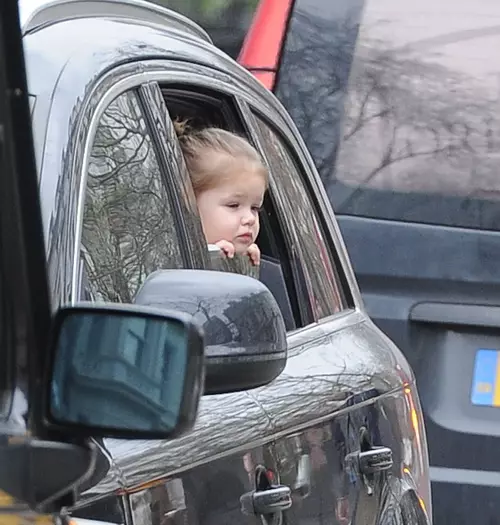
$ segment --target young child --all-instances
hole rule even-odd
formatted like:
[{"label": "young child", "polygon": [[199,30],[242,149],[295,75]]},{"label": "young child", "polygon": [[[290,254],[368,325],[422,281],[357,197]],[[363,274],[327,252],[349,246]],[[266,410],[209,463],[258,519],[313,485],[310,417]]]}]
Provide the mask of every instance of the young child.
[{"label": "young child", "polygon": [[260,251],[255,242],[260,229],[259,214],[268,184],[268,172],[255,148],[243,138],[235,134],[219,128],[206,128],[199,130],[192,130],[183,122],[176,121],[174,124],[190,175],[207,244],[216,244],[230,259],[236,254],[247,254],[254,265],[260,265]]}]

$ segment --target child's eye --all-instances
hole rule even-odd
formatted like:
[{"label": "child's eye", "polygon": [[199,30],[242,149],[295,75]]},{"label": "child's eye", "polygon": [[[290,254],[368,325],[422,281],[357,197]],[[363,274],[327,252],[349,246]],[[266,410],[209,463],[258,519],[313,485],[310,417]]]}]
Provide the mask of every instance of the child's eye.
[{"label": "child's eye", "polygon": [[254,212],[259,213],[262,211],[262,206],[253,206],[252,209]]},{"label": "child's eye", "polygon": [[239,207],[239,203],[230,203],[226,205],[228,207],[232,209],[237,209]]}]

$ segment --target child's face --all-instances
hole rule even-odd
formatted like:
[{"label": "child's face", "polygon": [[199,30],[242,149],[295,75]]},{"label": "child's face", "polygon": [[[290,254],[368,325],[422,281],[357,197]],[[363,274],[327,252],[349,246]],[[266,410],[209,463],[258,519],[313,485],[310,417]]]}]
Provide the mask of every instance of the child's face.
[{"label": "child's face", "polygon": [[248,247],[254,243],[259,231],[259,212],[262,205],[266,187],[264,178],[259,172],[242,169],[232,178],[224,178],[219,185],[198,195],[197,202],[204,233],[208,244],[214,244],[222,240],[233,243],[236,253],[245,253]]}]

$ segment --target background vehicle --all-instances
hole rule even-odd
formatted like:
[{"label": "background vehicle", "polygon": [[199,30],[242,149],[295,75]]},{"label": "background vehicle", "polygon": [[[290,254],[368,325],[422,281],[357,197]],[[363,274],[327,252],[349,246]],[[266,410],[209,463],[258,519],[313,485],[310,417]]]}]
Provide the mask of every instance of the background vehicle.
[{"label": "background vehicle", "polygon": [[[500,512],[499,481],[500,464],[496,359],[499,346],[497,313],[500,302],[500,274],[497,263],[500,246],[499,228],[498,173],[500,147],[498,122],[500,65],[490,50],[498,48],[500,4],[487,1],[396,2],[391,0],[370,0],[339,3],[321,0],[263,1],[239,60],[275,92],[293,118],[312,155],[339,222],[370,317],[403,349],[415,372],[421,395],[429,441],[435,522],[444,524],[497,523]],[[266,23],[265,13],[274,9],[276,24]]]},{"label": "background vehicle", "polygon": [[[72,510],[76,517],[110,522],[163,523],[262,523],[261,514],[271,514],[265,501],[277,504],[275,515],[263,521],[278,521],[283,511],[289,524],[319,523],[429,523],[430,501],[425,434],[412,372],[400,351],[377,329],[365,313],[341,237],[308,152],[286,112],[266,88],[212,45],[203,29],[172,12],[137,2],[52,2],[24,14],[23,23],[33,122],[52,297],[56,304],[71,304],[84,298],[98,304],[102,300],[187,310],[206,323],[207,389],[194,430],[170,442],[103,440],[99,448],[110,461],[110,471],[98,482],[80,488],[80,498]],[[171,121],[176,117],[193,117],[193,125],[216,124],[245,134],[259,149],[272,172],[272,185],[264,206],[259,246],[276,271],[270,278],[281,312],[273,311],[260,281],[231,273],[215,272],[201,229],[188,174]],[[135,366],[142,367],[140,351],[125,356]],[[236,283],[237,278],[251,281],[246,296]]]}]

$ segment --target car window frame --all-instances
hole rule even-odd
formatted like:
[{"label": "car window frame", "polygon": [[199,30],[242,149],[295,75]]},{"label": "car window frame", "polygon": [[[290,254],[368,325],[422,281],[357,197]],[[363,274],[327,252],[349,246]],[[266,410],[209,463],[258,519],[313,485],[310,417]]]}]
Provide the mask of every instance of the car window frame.
[{"label": "car window frame", "polygon": [[[72,153],[71,163],[79,162],[76,168],[79,176],[84,179],[87,167],[84,161],[95,132],[100,115],[111,101],[125,91],[151,81],[163,84],[182,84],[208,88],[234,97],[249,104],[262,114],[273,113],[276,123],[300,157],[312,187],[314,196],[317,201],[318,209],[325,221],[325,231],[340,262],[338,269],[340,278],[345,280],[344,292],[347,303],[352,310],[363,310],[363,304],[356,278],[348,257],[338,224],[323,186],[315,168],[311,157],[294,123],[280,102],[249,74],[243,76],[239,68],[233,72],[183,60],[161,59],[154,59],[118,65],[101,76],[89,91],[83,103],[84,108],[75,123],[75,136],[86,137],[79,141]],[[71,289],[69,293],[69,302],[74,304],[78,297],[79,251],[81,239],[81,224],[80,217],[76,217],[76,225],[74,231]],[[78,180],[78,209],[81,214],[82,186],[83,180]]]},{"label": "car window frame", "polygon": [[[184,268],[207,267],[208,256],[196,247],[198,243],[189,241],[195,236],[181,235],[184,229],[179,223],[179,210],[181,206],[177,180],[182,177],[182,169],[178,169],[180,162],[167,162],[173,154],[177,159],[180,151],[173,128],[169,130],[162,116],[162,108],[158,105],[159,101],[155,94],[154,81],[145,80],[139,75],[132,75],[126,67],[124,77],[119,82],[111,82],[99,95],[93,97],[92,104],[88,104],[85,112],[82,116],[80,133],[84,135],[81,163],[77,168],[79,181],[77,193],[76,216],[76,227],[72,271],[70,301],[73,305],[81,298],[82,270],[83,264],[81,256],[82,237],[89,164],[96,133],[104,113],[115,100],[129,91],[133,91],[139,104],[142,118],[144,119],[156,160],[159,165],[166,197],[168,196],[174,217],[174,226],[178,237]],[[170,137],[169,141],[158,141],[159,133],[164,137]],[[90,96],[97,93],[99,89],[94,89]],[[196,222],[190,224],[191,229],[196,227]],[[79,152],[75,151],[73,156],[77,157]],[[157,91],[161,95],[158,84]]]}]

